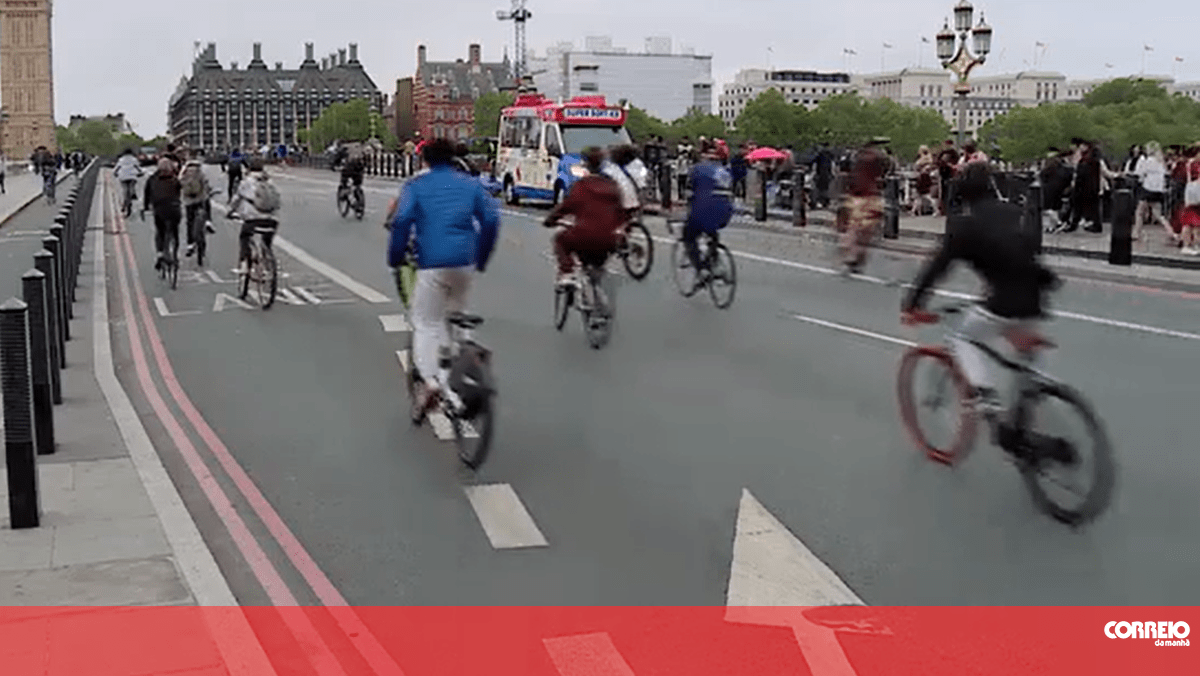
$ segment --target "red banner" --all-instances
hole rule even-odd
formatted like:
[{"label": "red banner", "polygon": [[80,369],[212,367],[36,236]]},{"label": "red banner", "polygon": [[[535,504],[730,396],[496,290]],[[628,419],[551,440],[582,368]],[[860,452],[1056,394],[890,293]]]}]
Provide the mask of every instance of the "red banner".
[{"label": "red banner", "polygon": [[1106,675],[1200,673],[1200,649],[1190,646],[1191,628],[1200,622],[1197,608],[900,608],[844,606],[816,608],[692,608],[498,607],[220,608],[166,607],[144,608],[0,608],[0,672],[9,675],[56,674],[123,675],[175,673],[214,676],[221,674],[456,676],[702,676],[829,676],[1077,674]]}]

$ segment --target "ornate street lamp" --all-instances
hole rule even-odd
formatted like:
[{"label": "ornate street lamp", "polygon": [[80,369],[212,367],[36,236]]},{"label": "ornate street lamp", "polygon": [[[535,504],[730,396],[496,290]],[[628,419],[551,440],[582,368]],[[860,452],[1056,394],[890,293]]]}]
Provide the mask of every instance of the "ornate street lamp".
[{"label": "ornate street lamp", "polygon": [[[966,131],[967,97],[970,92],[969,75],[974,68],[985,63],[987,55],[991,52],[992,29],[987,24],[981,11],[980,23],[972,29],[974,6],[967,0],[961,0],[954,8],[955,30],[951,30],[948,20],[937,36],[937,49],[938,57],[944,67],[959,76],[954,88],[958,99],[958,126],[957,135],[959,146],[963,144]],[[973,34],[974,41],[974,54],[967,40]]]}]

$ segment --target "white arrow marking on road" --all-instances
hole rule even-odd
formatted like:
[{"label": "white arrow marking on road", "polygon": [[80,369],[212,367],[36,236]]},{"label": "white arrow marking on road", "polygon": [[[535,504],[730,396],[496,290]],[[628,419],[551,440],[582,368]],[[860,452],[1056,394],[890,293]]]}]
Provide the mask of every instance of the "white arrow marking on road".
[{"label": "white arrow marking on road", "polygon": [[412,328],[404,315],[383,315],[378,317],[386,333],[395,333],[399,332],[406,333],[412,332]]},{"label": "white arrow marking on road", "polygon": [[803,606],[862,605],[862,601],[817,557],[761,504],[749,491],[744,489],[739,507],[726,606]]},{"label": "white arrow marking on road", "polygon": [[609,634],[604,632],[545,639],[543,642],[558,672],[563,676],[635,676],[633,671],[615,646]]},{"label": "white arrow marking on road", "polygon": [[[791,627],[811,672],[823,676],[855,676],[856,672],[846,656],[834,629],[813,623],[802,614],[807,606],[865,605],[839,578],[749,492],[744,488],[739,508],[727,600],[726,621],[743,624]],[[775,612],[765,607],[793,607],[795,612]]]},{"label": "white arrow marking on road", "polygon": [[190,311],[170,312],[163,298],[158,297],[153,298],[156,309],[161,317],[176,317],[201,314],[199,311]]},{"label": "white arrow marking on road", "polygon": [[407,350],[401,350],[396,353],[399,361],[404,372],[407,374],[409,370],[409,355]]},{"label": "white arrow marking on road", "polygon": [[380,304],[390,302],[389,297],[353,279],[348,275],[319,260],[282,237],[277,237],[275,242],[278,247],[301,263],[323,275],[357,296],[370,303]]},{"label": "white arrow marking on road", "polygon": [[548,543],[510,484],[492,484],[462,487],[494,549],[511,549],[541,547],[547,547]]},{"label": "white arrow marking on road", "polygon": [[247,303],[239,299],[224,293],[218,293],[214,302],[213,312],[218,313],[223,311],[228,303],[234,304],[245,310],[252,310],[253,308]]},{"label": "white arrow marking on road", "polygon": [[289,289],[283,288],[284,289],[279,289],[277,294],[279,299],[291,305],[306,305],[305,301],[301,299]]},{"label": "white arrow marking on road", "polygon": [[215,283],[221,284],[224,283],[234,283],[234,280],[225,280],[220,277],[214,270],[205,270],[207,276]]}]

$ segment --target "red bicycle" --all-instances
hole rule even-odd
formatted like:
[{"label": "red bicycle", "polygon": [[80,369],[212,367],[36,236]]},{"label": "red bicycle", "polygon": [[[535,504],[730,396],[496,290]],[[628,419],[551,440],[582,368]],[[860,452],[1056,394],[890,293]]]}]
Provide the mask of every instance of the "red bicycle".
[{"label": "red bicycle", "polygon": [[[983,343],[972,343],[992,360],[1014,374],[1016,400],[1008,410],[992,410],[976,405],[974,391],[950,349],[943,345],[918,345],[907,350],[900,361],[897,385],[901,419],[913,443],[933,461],[952,466],[963,461],[974,446],[979,419],[983,418],[992,431],[992,440],[1012,457],[1037,507],[1060,522],[1077,527],[1095,519],[1109,504],[1116,474],[1110,441],[1101,423],[1084,397],[1073,388],[1033,367],[1039,352],[1055,346],[1048,338],[1032,332],[1009,332],[1005,336],[1017,353],[1017,359],[1009,359]],[[940,413],[948,409],[956,427],[945,442],[933,440],[918,415],[923,407]],[[1082,424],[1085,441],[1078,444],[1060,433],[1036,431],[1042,424],[1058,423],[1071,416]],[[935,324],[941,320],[939,313],[918,313],[916,324]],[[1068,480],[1058,476],[1058,472],[1077,471],[1087,483]],[[941,315],[960,315],[969,305],[942,308]],[[933,370],[933,377],[921,385],[917,374],[924,366]],[[1057,487],[1078,498],[1074,501],[1054,494]]]}]

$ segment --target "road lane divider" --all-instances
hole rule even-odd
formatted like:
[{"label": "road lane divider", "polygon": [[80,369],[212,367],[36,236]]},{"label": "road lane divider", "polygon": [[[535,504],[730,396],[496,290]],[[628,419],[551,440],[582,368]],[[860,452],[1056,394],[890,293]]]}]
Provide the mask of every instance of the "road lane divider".
[{"label": "road lane divider", "polygon": [[[391,299],[384,294],[354,279],[349,275],[322,261],[290,241],[277,234],[274,239],[274,245],[302,264],[327,278],[368,303],[377,304],[390,303]],[[228,206],[214,203],[214,207],[228,214]]]},{"label": "road lane divider", "polygon": [[635,676],[632,669],[616,647],[610,635],[606,632],[591,633],[543,639],[543,644],[556,668],[561,676]]},{"label": "road lane divider", "polygon": [[379,319],[386,333],[408,333],[413,330],[407,319],[402,313],[396,315],[380,315]]},{"label": "road lane divider", "polygon": [[269,676],[276,673],[244,614],[211,611],[206,609],[237,606],[236,598],[162,462],[125,388],[116,375],[111,342],[104,227],[106,206],[115,210],[115,200],[108,200],[107,179],[95,189],[89,227],[94,263],[92,272],[93,372],[119,432],[159,518],[175,560],[197,604],[201,608],[219,651],[231,676]]},{"label": "road lane divider", "polygon": [[915,347],[917,343],[907,340],[873,332],[842,324],[794,313],[788,313],[790,317],[795,320],[856,335],[874,339],[905,347]]},{"label": "road lane divider", "polygon": [[494,549],[523,549],[549,546],[547,541],[511,485],[505,483],[464,486],[463,489],[483,529]]},{"label": "road lane divider", "polygon": [[[120,292],[134,367],[143,392],[163,427],[180,453],[189,469],[233,540],[239,552],[274,605],[288,607],[299,606],[297,600],[223,489],[203,461],[180,421],[170,410],[152,377],[130,288],[139,284],[130,238],[122,218],[117,212],[115,198],[110,196],[110,206],[116,220],[116,232],[114,244]],[[345,674],[311,621],[302,613],[281,613],[282,617],[289,630],[301,644],[311,646],[307,656],[319,673]],[[143,308],[144,323],[152,323],[147,310]],[[146,340],[152,344],[156,338],[148,333]],[[101,241],[98,257],[103,258]]]},{"label": "road lane divider", "polygon": [[[239,492],[336,623],[346,639],[365,660],[374,673],[380,676],[403,676],[403,671],[320,568],[192,402],[176,376],[154,322],[138,271],[136,254],[122,218],[117,214],[120,234],[116,243],[125,247],[132,284],[121,286],[125,292],[133,288],[147,340],[163,381],[176,404],[237,488]],[[309,637],[306,629],[296,623],[311,623],[304,613],[282,612],[281,616],[290,627],[297,627],[299,643],[310,647],[310,658],[318,660],[317,673],[344,674],[330,651],[328,657],[335,661],[329,665],[321,655],[312,655],[311,650],[329,649],[319,634]],[[238,516],[227,496],[222,492],[209,496],[215,507],[223,503],[234,517]],[[278,585],[273,583],[277,593],[285,593],[292,601],[275,605],[298,605],[290,592],[280,579]],[[219,487],[202,463],[193,469],[199,479],[205,476],[220,491]],[[145,361],[145,353],[138,338],[136,352]],[[133,326],[137,317],[130,308],[127,313]],[[244,534],[261,550],[247,528]],[[189,441],[179,428],[182,440],[194,450]],[[275,570],[267,559],[264,564]]]}]

